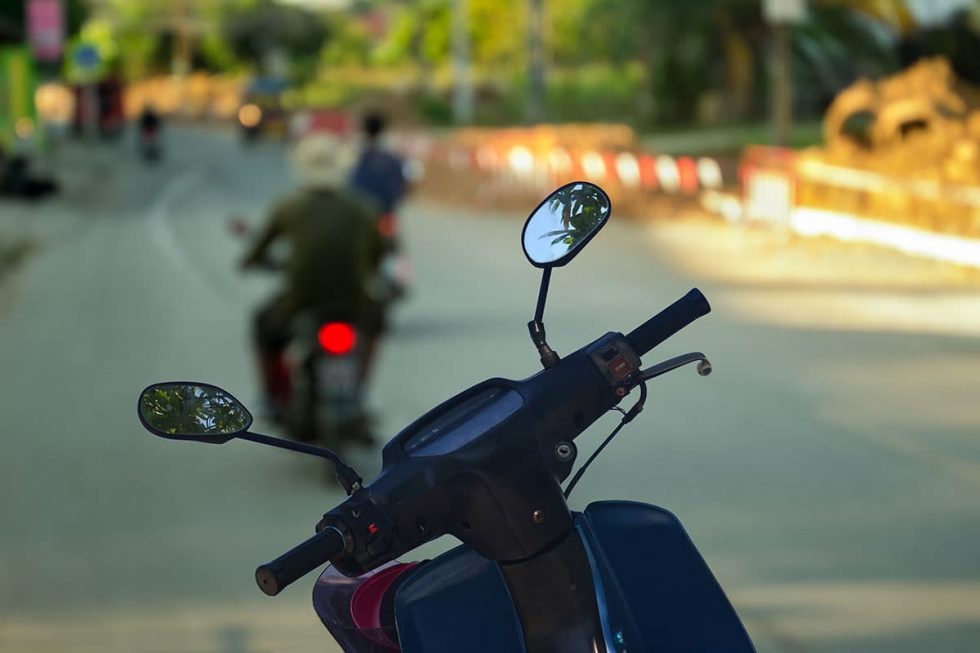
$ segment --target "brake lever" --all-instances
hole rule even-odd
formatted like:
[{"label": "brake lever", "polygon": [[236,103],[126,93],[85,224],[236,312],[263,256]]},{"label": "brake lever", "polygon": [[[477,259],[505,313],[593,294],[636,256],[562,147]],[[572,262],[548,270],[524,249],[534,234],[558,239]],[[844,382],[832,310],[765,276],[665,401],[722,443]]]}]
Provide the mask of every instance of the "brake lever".
[{"label": "brake lever", "polygon": [[698,362],[697,371],[700,376],[708,376],[712,371],[712,366],[710,362],[702,352],[692,352],[669,359],[640,372],[639,378],[641,382],[645,382],[691,363]]}]

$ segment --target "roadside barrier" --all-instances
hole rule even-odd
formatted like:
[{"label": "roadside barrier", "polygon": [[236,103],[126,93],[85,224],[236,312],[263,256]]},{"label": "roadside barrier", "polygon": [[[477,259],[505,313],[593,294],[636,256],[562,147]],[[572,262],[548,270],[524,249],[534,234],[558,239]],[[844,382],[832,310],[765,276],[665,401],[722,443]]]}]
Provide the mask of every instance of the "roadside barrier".
[{"label": "roadside barrier", "polygon": [[742,194],[741,211],[721,194],[705,194],[705,205],[733,221],[765,224],[808,237],[824,236],[844,241],[868,243],[922,257],[980,269],[980,187],[950,184],[926,179],[903,179],[875,172],[834,165],[785,149],[755,147],[747,149],[740,168]]},{"label": "roadside barrier", "polygon": [[724,177],[721,163],[712,157],[669,156],[634,150],[577,149],[560,146],[537,148],[523,144],[503,145],[490,143],[469,147],[448,143],[433,143],[425,152],[431,165],[446,167],[451,172],[479,175],[496,190],[502,192],[531,192],[546,191],[568,181],[578,180],[591,181],[604,186],[614,195],[655,192],[693,197],[704,190],[719,190],[729,183]]}]

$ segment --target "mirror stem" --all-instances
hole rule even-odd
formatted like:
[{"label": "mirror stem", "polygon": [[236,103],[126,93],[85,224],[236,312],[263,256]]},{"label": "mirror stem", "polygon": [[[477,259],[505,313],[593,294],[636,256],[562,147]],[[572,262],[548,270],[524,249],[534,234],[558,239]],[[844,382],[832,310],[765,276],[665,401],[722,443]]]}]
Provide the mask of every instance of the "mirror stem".
[{"label": "mirror stem", "polygon": [[361,488],[363,481],[359,474],[347,464],[334,452],[329,449],[246,431],[235,436],[235,437],[275,447],[307,454],[327,459],[333,463],[338,480],[345,491],[349,495]]},{"label": "mirror stem", "polygon": [[[544,268],[540,286],[536,309],[533,323],[542,325],[542,335],[543,333],[543,317],[547,296],[549,289],[552,268]],[[534,337],[532,332],[532,338]]]},{"label": "mirror stem", "polygon": [[544,268],[534,319],[527,324],[532,341],[538,350],[542,366],[547,369],[556,366],[561,357],[549,346],[546,340],[546,334],[543,319],[544,310],[550,282],[552,268]]}]

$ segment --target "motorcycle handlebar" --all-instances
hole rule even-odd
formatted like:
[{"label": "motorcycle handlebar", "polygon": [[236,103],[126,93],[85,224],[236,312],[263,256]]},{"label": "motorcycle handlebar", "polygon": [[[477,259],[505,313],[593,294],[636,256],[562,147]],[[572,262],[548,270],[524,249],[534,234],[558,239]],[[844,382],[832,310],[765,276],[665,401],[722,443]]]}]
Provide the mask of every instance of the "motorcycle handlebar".
[{"label": "motorcycle handlebar", "polygon": [[260,589],[269,596],[275,596],[297,579],[329,561],[344,551],[346,544],[345,536],[335,527],[328,527],[295,547],[278,558],[257,568],[255,574],[256,581]]},{"label": "motorcycle handlebar", "polygon": [[[343,533],[334,526],[328,526],[315,535],[278,558],[256,569],[255,576],[259,588],[268,596],[276,596],[291,583],[329,561],[337,560],[338,564],[343,564],[339,558],[347,547],[347,540]],[[692,289],[687,294],[635,329],[625,337],[637,356],[642,356],[655,347],[697,319],[709,313],[711,309],[707,300],[698,289]],[[586,363],[581,366],[568,368],[573,377],[559,382],[545,381],[558,389],[573,387],[581,370],[589,370]],[[367,563],[359,561],[351,568],[358,568],[368,563],[367,569],[374,568],[377,561],[392,552],[384,550],[383,554],[374,555]],[[384,493],[401,487],[397,485],[379,492]],[[405,476],[389,475],[385,478],[400,478],[404,482]],[[539,418],[530,414],[528,420],[533,421]],[[408,469],[405,474],[411,474],[418,470]],[[430,478],[430,483],[437,483],[438,479]],[[512,549],[520,546],[507,544]],[[598,414],[602,414],[607,408],[603,408]],[[415,547],[407,547],[402,553]],[[591,379],[595,374],[587,374]]]},{"label": "motorcycle handlebar", "polygon": [[710,305],[701,291],[695,288],[691,290],[684,296],[648,320],[628,334],[627,339],[638,356],[642,356],[661,343],[697,319],[709,313],[711,309]]}]

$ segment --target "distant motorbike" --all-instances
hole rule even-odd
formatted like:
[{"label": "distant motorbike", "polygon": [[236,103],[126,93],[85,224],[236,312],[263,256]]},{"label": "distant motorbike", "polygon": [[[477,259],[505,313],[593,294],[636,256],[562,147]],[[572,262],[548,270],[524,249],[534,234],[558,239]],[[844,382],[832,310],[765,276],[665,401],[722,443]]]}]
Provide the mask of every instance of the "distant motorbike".
[{"label": "distant motorbike", "polygon": [[354,322],[306,313],[298,316],[293,322],[293,337],[283,356],[281,386],[285,393],[283,424],[294,439],[306,442],[319,442],[341,448],[354,443],[371,444],[368,434],[368,418],[364,402],[364,338]]},{"label": "distant motorbike", "polygon": [[[281,409],[273,418],[285,427],[290,437],[301,442],[318,442],[341,448],[351,444],[372,444],[369,432],[369,416],[364,402],[366,337],[353,316],[327,315],[306,311],[297,315],[292,322],[290,343],[285,349],[278,365],[277,404]],[[235,235],[246,236],[250,228],[239,218],[232,218],[231,229]],[[260,267],[266,271],[279,272],[283,268],[279,261],[265,260]]]},{"label": "distant motorbike", "polygon": [[162,149],[160,127],[145,127],[140,129],[139,138],[139,148],[140,154],[143,160],[149,162],[156,162],[160,160],[162,155]]},{"label": "distant motorbike", "polygon": [[[327,561],[333,563],[314,585],[314,607],[326,627],[347,653],[459,653],[713,652],[746,653],[755,650],[734,609],[676,517],[662,508],[628,501],[598,501],[581,512],[570,511],[567,497],[598,454],[644,408],[649,381],[690,363],[704,376],[712,370],[704,354],[693,352],[644,368],[640,358],[711,309],[704,296],[695,289],[626,335],[612,331],[562,358],[547,343],[542,315],[553,268],[569,263],[607,221],[612,210],[606,193],[592,184],[577,182],[558,189],[531,214],[521,234],[527,259],[544,270],[534,319],[527,325],[544,369],[524,380],[491,378],[456,395],[413,422],[384,447],[382,471],[368,484],[334,452],[250,432],[250,413],[226,391],[205,384],[167,383],[147,387],[138,400],[140,420],[151,433],[170,439],[223,443],[235,437],[329,458],[349,498],[322,516],[312,537],[254,573],[261,591],[272,596]],[[572,476],[578,453],[574,439],[611,409],[623,414],[619,424]],[[452,534],[463,544],[426,563],[398,563],[396,559],[445,534]],[[634,390],[638,395],[632,408],[618,406]]]}]

